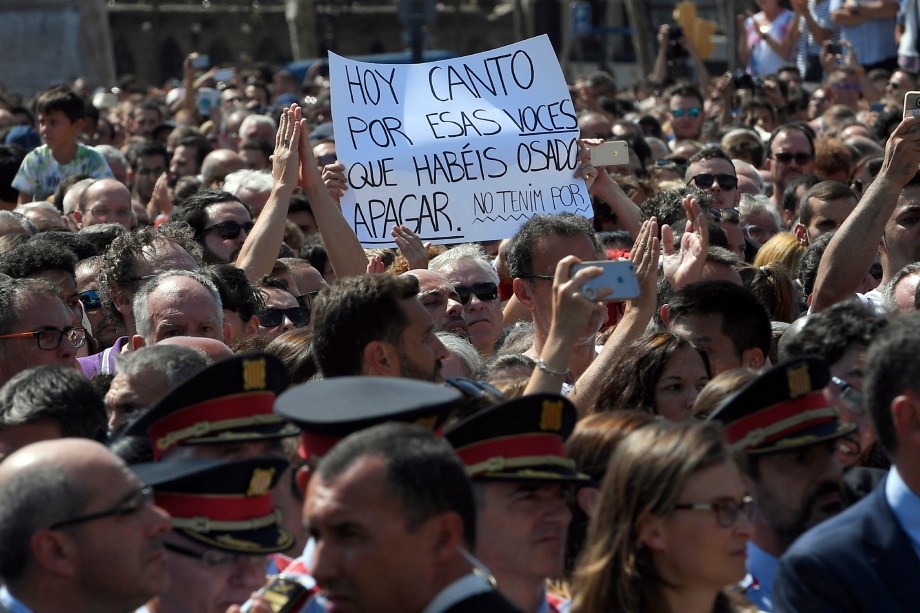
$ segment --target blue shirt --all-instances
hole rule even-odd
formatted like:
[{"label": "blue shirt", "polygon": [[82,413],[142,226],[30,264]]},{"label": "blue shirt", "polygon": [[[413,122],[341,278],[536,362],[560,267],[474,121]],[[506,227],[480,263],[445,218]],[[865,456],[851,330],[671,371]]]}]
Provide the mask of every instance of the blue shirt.
[{"label": "blue shirt", "polygon": [[913,550],[920,558],[920,496],[913,492],[901,477],[894,465],[889,472],[885,485],[885,493],[886,499],[896,519],[903,530],[909,536]]},{"label": "blue shirt", "polygon": [[761,611],[772,612],[772,593],[774,580],[780,559],[762,550],[750,540],[747,546],[747,570],[757,584],[745,592],[745,597]]},{"label": "blue shirt", "polygon": [[13,613],[32,613],[31,609],[25,606],[22,602],[18,600],[8,591],[7,586],[0,587],[0,604],[2,604]]}]

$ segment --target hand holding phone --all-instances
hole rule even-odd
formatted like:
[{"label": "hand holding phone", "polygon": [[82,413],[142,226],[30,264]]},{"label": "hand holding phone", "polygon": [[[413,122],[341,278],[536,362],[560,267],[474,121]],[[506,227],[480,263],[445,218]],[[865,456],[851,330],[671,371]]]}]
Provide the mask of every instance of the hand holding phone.
[{"label": "hand holding phone", "polygon": [[609,141],[594,145],[588,145],[590,149],[590,161],[593,166],[600,167],[619,165],[627,165],[629,161],[628,145],[626,141]]},{"label": "hand holding phone", "polygon": [[903,114],[903,118],[920,116],[920,91],[908,91],[905,95],[904,101]]},{"label": "hand holding phone", "polygon": [[[605,302],[631,300],[639,297],[640,289],[632,262],[627,260],[619,261],[601,261],[585,262],[573,265],[570,273],[573,277],[582,268],[597,266],[603,269],[603,274],[587,281],[581,286],[581,293],[587,299],[592,301],[597,300]],[[599,298],[598,297],[602,290],[611,290],[607,294]]]}]

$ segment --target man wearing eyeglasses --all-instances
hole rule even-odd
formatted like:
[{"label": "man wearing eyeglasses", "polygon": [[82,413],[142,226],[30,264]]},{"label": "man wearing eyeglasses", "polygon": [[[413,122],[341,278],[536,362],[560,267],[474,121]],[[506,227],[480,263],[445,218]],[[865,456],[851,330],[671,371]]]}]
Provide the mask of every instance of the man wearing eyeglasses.
[{"label": "man wearing eyeglasses", "polygon": [[237,197],[225,191],[213,190],[203,190],[186,199],[181,207],[177,207],[172,216],[172,220],[187,222],[194,232],[196,240],[203,246],[205,263],[232,263],[236,261],[241,249],[254,225],[250,211]]},{"label": "man wearing eyeglasses", "polygon": [[132,611],[160,592],[166,585],[163,540],[169,528],[169,514],[151,502],[150,493],[119,459],[97,442],[79,439],[63,439],[37,443],[24,447],[8,457],[0,467],[0,569],[5,585],[0,591],[0,608],[21,613],[31,611]]},{"label": "man wearing eyeglasses", "polygon": [[824,389],[824,393],[830,403],[840,411],[841,420],[858,425],[855,432],[839,441],[835,451],[842,466],[848,468],[856,464],[876,464],[881,455],[874,448],[877,437],[870,418],[862,403],[867,350],[874,337],[884,329],[888,322],[870,307],[855,301],[845,301],[808,317],[803,328],[791,338],[785,348],[789,355],[816,355],[826,360],[832,378]]},{"label": "man wearing eyeglasses", "polygon": [[702,129],[706,119],[702,94],[694,85],[687,83],[681,83],[672,87],[666,94],[669,104],[669,119],[673,136],[672,149],[674,144],[683,140],[698,140],[702,133]]},{"label": "man wearing eyeglasses", "polygon": [[496,344],[503,336],[503,323],[501,303],[498,293],[499,276],[490,264],[482,247],[476,244],[465,244],[454,247],[429,261],[429,269],[439,272],[447,278],[457,292],[463,307],[463,317],[469,328],[470,340],[483,356],[488,356],[494,353]]},{"label": "man wearing eyeglasses", "polygon": [[864,403],[870,414],[881,444],[893,464],[884,482],[858,503],[836,517],[806,533],[783,556],[777,572],[774,600],[779,611],[829,611],[907,613],[916,610],[916,577],[920,576],[920,539],[917,531],[920,484],[917,471],[920,454],[916,425],[920,411],[920,374],[916,357],[920,349],[920,317],[915,312],[894,320],[871,343],[866,360]]},{"label": "man wearing eyeglasses", "polygon": [[845,509],[840,465],[834,453],[837,441],[855,430],[854,424],[839,422],[837,411],[824,396],[823,389],[830,381],[830,374],[823,360],[814,356],[788,360],[765,372],[742,388],[707,419],[723,424],[727,443],[737,452],[746,490],[754,497],[757,510],[754,520],[754,532],[747,549],[747,565],[749,577],[745,582],[745,596],[761,610],[772,611],[773,580],[780,557],[801,533]]},{"label": "man wearing eyeglasses", "polygon": [[136,221],[131,204],[131,195],[127,187],[115,179],[111,178],[97,180],[86,188],[80,197],[78,209],[73,211],[73,218],[79,229],[102,223],[116,223],[130,230],[136,225]]},{"label": "man wearing eyeglasses", "polygon": [[688,184],[709,192],[712,196],[714,211],[709,211],[725,232],[727,237],[730,250],[744,260],[745,246],[745,238],[740,223],[740,214],[738,210],[741,194],[735,167],[731,159],[721,148],[709,147],[695,154],[689,159],[685,179]]},{"label": "man wearing eyeglasses", "polygon": [[74,368],[76,352],[86,342],[85,329],[73,324],[73,315],[62,300],[58,289],[45,279],[7,279],[0,282],[0,384],[4,383],[17,373],[34,366],[51,365]]},{"label": "man wearing eyeglasses", "polygon": [[[469,338],[469,328],[463,316],[463,300],[456,290],[445,276],[437,272],[426,269],[415,269],[404,274],[415,277],[419,283],[419,298],[422,304],[432,317],[436,331],[445,331],[464,338]],[[466,303],[471,298],[467,291],[466,296]],[[497,299],[497,288],[495,297]]]},{"label": "man wearing eyeglasses", "polygon": [[136,465],[132,468],[142,481],[154,489],[154,502],[170,513],[172,529],[163,536],[167,585],[146,608],[147,613],[223,613],[234,605],[241,605],[258,589],[266,583],[265,573],[269,554],[286,550],[293,544],[294,538],[282,525],[270,492],[282,479],[288,464],[284,459],[252,458],[232,461],[210,460],[185,460]]},{"label": "man wearing eyeglasses", "polygon": [[814,135],[798,124],[784,124],[774,130],[768,142],[768,158],[765,163],[765,169],[769,171],[773,187],[772,200],[778,214],[782,215],[783,209],[782,201],[786,186],[803,174],[814,173],[815,167],[815,160]]}]

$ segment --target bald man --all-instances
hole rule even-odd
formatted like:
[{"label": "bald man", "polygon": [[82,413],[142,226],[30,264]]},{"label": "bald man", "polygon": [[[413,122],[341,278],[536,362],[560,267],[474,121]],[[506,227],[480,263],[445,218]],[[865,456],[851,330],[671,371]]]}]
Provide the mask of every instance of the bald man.
[{"label": "bald man", "polygon": [[[99,443],[80,439],[62,439],[36,443],[23,448],[8,457],[0,466],[0,569],[5,584],[0,591],[0,607],[12,611],[132,611],[166,588],[163,540],[169,528],[170,515],[153,504],[151,495],[121,460]],[[104,570],[98,566],[104,560]]]}]

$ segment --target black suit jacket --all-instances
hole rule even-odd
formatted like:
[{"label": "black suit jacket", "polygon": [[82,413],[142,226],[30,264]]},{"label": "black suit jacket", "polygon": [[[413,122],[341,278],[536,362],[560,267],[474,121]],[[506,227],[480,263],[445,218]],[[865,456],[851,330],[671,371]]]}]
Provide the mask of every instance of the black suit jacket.
[{"label": "black suit jacket", "polygon": [[490,591],[477,594],[461,601],[444,611],[444,613],[521,613],[519,609],[512,604],[497,591]]},{"label": "black suit jacket", "polygon": [[772,600],[774,613],[786,613],[811,611],[908,613],[920,610],[920,560],[912,547],[909,537],[901,528],[888,505],[883,481],[873,492],[839,515],[820,524],[797,540],[781,559],[775,580]]}]

